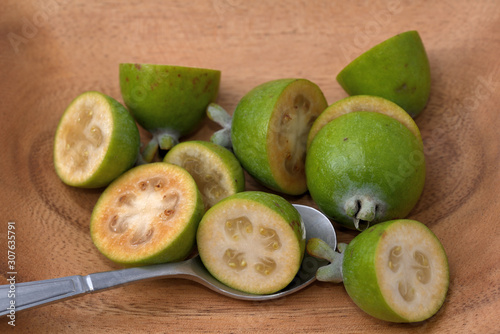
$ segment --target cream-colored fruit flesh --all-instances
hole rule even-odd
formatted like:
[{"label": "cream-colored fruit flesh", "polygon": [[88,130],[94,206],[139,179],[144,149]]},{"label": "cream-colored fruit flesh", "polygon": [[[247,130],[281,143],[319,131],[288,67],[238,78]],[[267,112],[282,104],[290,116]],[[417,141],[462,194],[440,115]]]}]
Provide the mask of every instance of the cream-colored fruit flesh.
[{"label": "cream-colored fruit flesh", "polygon": [[422,141],[421,134],[416,124],[410,115],[396,104],[390,101],[380,97],[364,95],[356,95],[338,101],[329,107],[319,116],[317,120],[312,126],[308,135],[307,143],[307,147],[309,147],[316,134],[329,122],[332,120],[350,112],[363,111],[377,112],[391,117],[397,120],[409,129],[419,141]]},{"label": "cream-colored fruit flesh", "polygon": [[442,304],[442,291],[446,290],[448,283],[447,261],[441,246],[434,236],[429,237],[429,232],[424,228],[415,224],[399,224],[391,226],[390,233],[385,234],[377,249],[376,262],[377,276],[381,291],[387,303],[398,315],[411,321],[418,321],[427,318],[429,314],[433,314]]},{"label": "cream-colored fruit flesh", "polygon": [[200,226],[198,246],[203,257],[203,261],[212,274],[224,283],[237,289],[251,293],[260,294],[272,293],[283,288],[292,280],[299,268],[301,258],[299,242],[290,226],[276,213],[269,209],[257,204],[247,203],[231,202],[225,205],[224,210],[220,210],[215,214],[211,214],[208,220]]},{"label": "cream-colored fruit flesh", "polygon": [[57,167],[64,179],[70,179],[76,182],[84,181],[97,170],[103,160],[108,148],[113,127],[112,115],[109,104],[104,97],[97,95],[89,95],[84,99],[78,99],[64,115],[58,130],[58,136],[56,140],[55,154],[57,155],[56,160],[60,162]]},{"label": "cream-colored fruit flesh", "polygon": [[169,162],[180,166],[186,169],[191,175],[197,184],[204,201],[206,210],[213,205],[229,195],[236,192],[231,185],[233,181],[228,173],[221,172],[226,168],[216,155],[206,150],[196,150],[194,147],[192,150],[169,156]]},{"label": "cream-colored fruit flesh", "polygon": [[316,92],[309,92],[308,86],[301,86],[296,89],[290,89],[285,92],[276,105],[277,112],[275,112],[270,120],[270,129],[267,142],[270,148],[268,151],[268,158],[274,178],[279,185],[288,185],[288,188],[292,184],[297,183],[296,187],[302,191],[306,190],[304,168],[308,133],[312,125],[318,116],[323,110],[323,106],[319,106],[315,104],[315,96]]},{"label": "cream-colored fruit flesh", "polygon": [[99,241],[101,250],[109,257],[119,262],[128,262],[134,259],[140,259],[156,253],[161,250],[182,231],[189,220],[187,214],[192,212],[193,200],[193,191],[183,180],[183,174],[173,169],[167,177],[161,171],[146,178],[142,175],[134,176],[119,186],[112,189],[112,193],[107,196],[107,203],[100,203],[101,210],[96,214],[101,223],[95,227],[96,235],[95,239]]}]

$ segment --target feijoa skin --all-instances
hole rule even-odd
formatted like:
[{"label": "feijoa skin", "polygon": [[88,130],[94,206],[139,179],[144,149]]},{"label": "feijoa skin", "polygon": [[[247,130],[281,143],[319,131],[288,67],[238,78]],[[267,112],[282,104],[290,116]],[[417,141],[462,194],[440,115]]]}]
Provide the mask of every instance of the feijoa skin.
[{"label": "feijoa skin", "polygon": [[245,191],[245,178],[243,170],[239,162],[232,152],[222,146],[206,141],[194,140],[182,142],[173,147],[164,157],[164,161],[181,166],[187,170],[194,178],[203,197],[206,210],[224,198],[239,192]]},{"label": "feijoa skin", "polygon": [[431,79],[430,67],[426,51],[418,31],[407,31],[390,38],[368,50],[350,63],[337,75],[337,81],[349,95],[371,95],[383,97],[397,104],[413,117],[417,117],[427,104],[430,95]]},{"label": "feijoa skin", "polygon": [[57,174],[64,183],[71,186],[85,188],[98,188],[106,186],[123,173],[132,167],[136,161],[139,154],[140,140],[138,128],[132,117],[123,105],[110,96],[94,91],[89,91],[81,94],[72,101],[62,116],[56,131],[54,142],[54,164]]},{"label": "feijoa skin", "polygon": [[127,266],[135,266],[178,261],[184,259],[192,250],[198,225],[204,212],[202,197],[193,178],[186,170],[179,166],[163,162],[156,162],[135,167],[126,172],[107,187],[101,195],[92,212],[90,227],[91,237],[96,247],[104,256],[117,263]]},{"label": "feijoa skin", "polygon": [[442,244],[433,232],[421,222],[407,219],[397,219],[377,224],[360,233],[347,245],[343,243],[338,244],[339,253],[332,249],[321,239],[313,238],[308,241],[307,250],[309,254],[330,261],[329,265],[317,269],[316,278],[321,281],[337,283],[343,282],[346,291],[357,306],[373,317],[390,322],[420,322],[430,318],[437,313],[444,303],[449,285],[449,269],[447,256]]},{"label": "feijoa skin", "polygon": [[370,225],[389,220],[406,217],[416,204],[423,190],[425,179],[425,161],[422,142],[404,125],[392,117],[376,112],[357,111],[342,115],[327,123],[317,134],[309,147],[306,159],[306,172],[308,188],[313,199],[324,213],[336,222],[349,228],[361,230],[366,228]]},{"label": "feijoa skin", "polygon": [[250,91],[240,100],[233,114],[231,129],[231,141],[234,152],[245,170],[262,184],[271,189],[284,194],[297,195],[304,194],[307,190],[304,168],[307,136],[314,121],[327,106],[326,99],[318,86],[309,80],[303,79],[278,79],[261,84]]},{"label": "feijoa skin", "polygon": [[190,133],[196,129],[204,118],[207,106],[217,98],[219,89],[221,72],[217,70],[201,68],[167,65],[122,63],[119,67],[120,87],[124,102],[137,122],[144,128],[153,134],[153,138],[146,150],[144,157],[148,156],[146,160],[150,160],[150,151],[154,151],[158,146],[166,150],[178,143],[179,138]]},{"label": "feijoa skin", "polygon": [[335,102],[326,108],[320,115],[313,124],[308,135],[308,142],[307,147],[309,147],[316,134],[330,121],[340,116],[351,112],[364,111],[377,112],[391,117],[397,120],[407,127],[415,136],[418,140],[422,141],[420,131],[417,125],[411,116],[403,109],[393,102],[381,97],[368,95],[354,95],[342,99]]}]

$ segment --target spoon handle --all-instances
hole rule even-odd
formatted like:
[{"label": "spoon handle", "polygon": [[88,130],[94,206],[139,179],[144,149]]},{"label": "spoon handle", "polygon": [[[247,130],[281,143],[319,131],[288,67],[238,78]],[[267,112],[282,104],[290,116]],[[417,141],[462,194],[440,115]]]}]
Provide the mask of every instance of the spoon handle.
[{"label": "spoon handle", "polygon": [[9,284],[0,286],[0,316],[14,314],[19,311],[44,305],[76,297],[88,293],[97,292],[135,282],[162,277],[184,277],[188,278],[194,274],[192,267],[192,260],[187,260],[189,261],[158,265],[123,269],[119,270],[97,273],[84,276],[78,275],[30,282]]}]

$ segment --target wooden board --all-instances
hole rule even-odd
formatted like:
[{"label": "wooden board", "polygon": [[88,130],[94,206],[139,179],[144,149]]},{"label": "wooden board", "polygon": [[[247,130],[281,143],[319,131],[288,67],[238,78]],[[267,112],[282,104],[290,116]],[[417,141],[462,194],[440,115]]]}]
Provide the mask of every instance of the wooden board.
[{"label": "wooden board", "polygon": [[[214,68],[223,71],[218,103],[231,111],[246,92],[261,82],[284,77],[304,77],[318,84],[330,103],[347,96],[335,80],[336,74],[352,59],[372,46],[403,31],[418,29],[427,50],[432,70],[432,91],[428,106],[416,120],[422,132],[428,168],[425,188],[421,200],[409,216],[427,224],[441,240],[448,254],[451,272],[450,290],[444,305],[437,315],[425,322],[411,325],[386,323],[366,315],[352,303],[341,284],[316,283],[294,295],[270,302],[245,302],[221,296],[195,283],[180,279],[160,280],[132,285],[16,314],[15,330],[21,333],[33,333],[246,332],[304,332],[487,333],[498,332],[500,311],[499,230],[500,200],[499,146],[500,64],[500,5],[495,1],[414,1],[410,0],[364,1],[261,1],[225,0],[195,1],[96,1],[70,0],[22,1],[9,0],[3,3],[0,18],[0,125],[1,158],[0,163],[0,284],[6,284],[7,258],[7,227],[9,220],[16,223],[16,257],[17,281],[21,282],[119,269],[98,253],[89,236],[89,216],[101,190],[84,190],[67,187],[56,176],[52,161],[53,135],[61,114],[72,99],[86,90],[98,90],[122,101],[118,81],[118,64],[122,62],[157,63]],[[199,131],[186,139],[207,139],[220,127],[207,120]],[[339,241],[349,242],[356,233],[338,227]],[[287,198],[293,202],[314,205],[309,196]],[[11,329],[7,318],[0,318],[0,333]],[[247,190],[263,189],[253,180],[248,178]]]}]

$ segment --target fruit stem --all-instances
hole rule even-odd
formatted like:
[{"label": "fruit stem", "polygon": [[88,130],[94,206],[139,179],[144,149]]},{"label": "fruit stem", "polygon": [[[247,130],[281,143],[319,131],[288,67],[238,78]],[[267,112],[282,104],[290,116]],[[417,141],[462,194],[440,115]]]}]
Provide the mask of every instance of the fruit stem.
[{"label": "fruit stem", "polygon": [[157,138],[153,136],[153,137],[148,143],[145,147],[141,154],[139,154],[138,159],[136,163],[138,165],[140,165],[152,162],[158,150],[158,143]]},{"label": "fruit stem", "polygon": [[349,217],[353,218],[354,226],[358,231],[362,231],[368,228],[371,222],[375,220],[380,207],[373,199],[367,196],[361,196],[355,195],[347,200],[345,204],[344,209],[346,213]]},{"label": "fruit stem", "polygon": [[324,241],[318,238],[311,238],[308,242],[306,248],[309,255],[326,260],[331,263],[318,269],[316,273],[316,278],[320,281],[336,283],[341,283],[343,280],[342,266],[344,255],[344,251],[348,244],[342,243],[338,243],[338,253],[333,249]]},{"label": "fruit stem", "polygon": [[215,132],[210,139],[210,141],[226,148],[232,150],[231,134],[232,118],[226,110],[219,105],[215,103],[211,103],[207,108],[207,114],[208,118],[220,125],[223,128],[220,130]]},{"label": "fruit stem", "polygon": [[172,148],[174,146],[179,143],[179,134],[178,132],[167,129],[161,129],[154,133],[153,136],[156,137],[160,148],[164,150],[168,150]]}]

